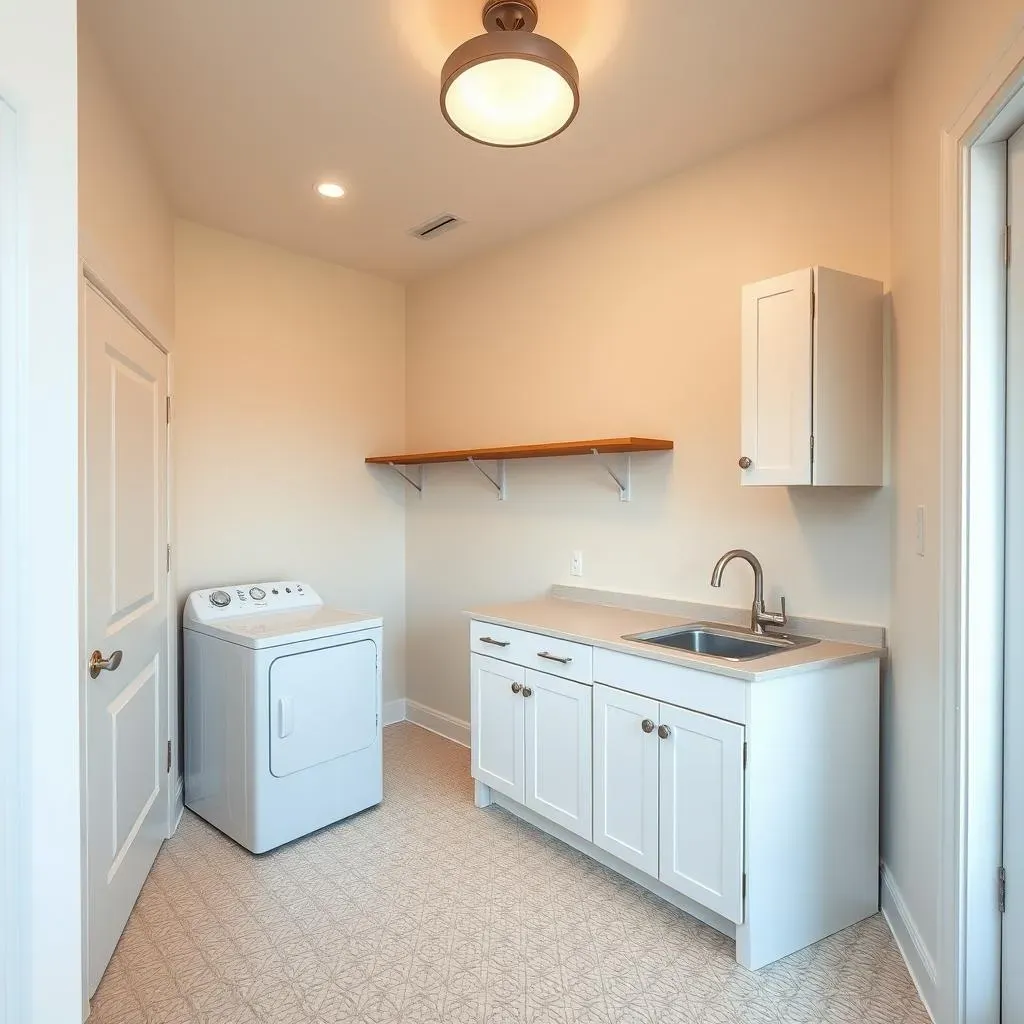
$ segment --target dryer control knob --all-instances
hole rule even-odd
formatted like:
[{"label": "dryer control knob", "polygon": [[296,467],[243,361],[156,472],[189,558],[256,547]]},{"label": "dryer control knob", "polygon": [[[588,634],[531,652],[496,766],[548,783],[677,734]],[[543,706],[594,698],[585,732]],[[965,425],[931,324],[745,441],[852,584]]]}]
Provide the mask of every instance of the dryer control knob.
[{"label": "dryer control knob", "polygon": [[262,589],[258,587],[251,587],[249,593],[253,600],[258,601],[263,601],[266,597],[266,592]]},{"label": "dryer control knob", "polygon": [[210,594],[210,603],[216,607],[221,608],[228,606],[230,604],[231,598],[227,592],[221,590],[217,590]]}]

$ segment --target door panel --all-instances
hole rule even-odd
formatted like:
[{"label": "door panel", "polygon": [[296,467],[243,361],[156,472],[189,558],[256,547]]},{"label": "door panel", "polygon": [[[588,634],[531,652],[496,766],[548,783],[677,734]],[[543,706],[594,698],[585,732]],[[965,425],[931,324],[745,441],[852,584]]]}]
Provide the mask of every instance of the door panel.
[{"label": "door panel", "polygon": [[87,859],[88,980],[90,994],[95,990],[166,832],[167,645],[166,548],[166,356],[92,286],[86,285],[83,312],[84,352],[84,610],[86,659],[94,649],[107,657],[121,650],[121,663],[84,680]]},{"label": "door panel", "polygon": [[659,721],[659,706],[655,700],[596,684],[593,689],[594,721],[593,761],[594,781],[594,843],[620,859],[653,876],[658,875],[659,747],[657,732],[644,732],[643,724],[646,720],[656,727]]},{"label": "door panel", "polygon": [[473,778],[523,804],[525,793],[525,712],[522,688],[525,683],[526,672],[524,668],[474,654],[471,658],[471,709],[472,731],[471,771]]},{"label": "door panel", "polygon": [[812,431],[812,313],[813,273],[808,269],[744,287],[742,297],[742,397],[741,454],[751,460],[751,467],[741,472],[742,484],[798,485],[811,483],[810,439]]},{"label": "door panel", "polygon": [[743,919],[742,883],[743,861],[743,726],[664,704],[660,708],[661,723],[668,728],[668,735],[660,741],[660,838],[659,879],[664,883],[737,924]]},{"label": "door panel", "polygon": [[270,668],[270,769],[273,776],[282,777],[366,748],[377,741],[376,645],[370,639],[358,642],[277,658]]},{"label": "door panel", "polygon": [[525,707],[525,805],[531,809],[589,841],[592,836],[592,715],[590,686],[528,669],[526,674]]},{"label": "door panel", "polygon": [[1003,864],[1008,878],[1002,940],[1002,998],[1004,1022],[1024,1021],[1024,874],[1024,633],[1019,626],[1024,619],[1024,536],[1019,526],[1024,520],[1024,129],[1008,141],[1008,202],[1013,246],[1007,284],[1006,500],[1005,563],[1003,837]]}]

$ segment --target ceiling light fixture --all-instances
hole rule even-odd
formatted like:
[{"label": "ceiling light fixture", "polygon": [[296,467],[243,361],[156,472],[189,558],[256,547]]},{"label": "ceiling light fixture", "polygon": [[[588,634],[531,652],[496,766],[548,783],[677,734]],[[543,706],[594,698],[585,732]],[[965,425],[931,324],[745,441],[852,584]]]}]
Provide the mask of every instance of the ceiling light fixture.
[{"label": "ceiling light fixture", "polygon": [[538,18],[535,0],[486,0],[482,16],[486,33],[468,40],[454,50],[442,69],[440,103],[445,118],[458,132],[480,143],[501,147],[522,147],[545,141],[562,132],[575,118],[579,105],[579,72],[571,56],[553,40],[534,33]]},{"label": "ceiling light fixture", "polygon": [[321,182],[316,187],[316,191],[323,197],[331,199],[341,199],[345,194],[345,188],[336,182]]}]

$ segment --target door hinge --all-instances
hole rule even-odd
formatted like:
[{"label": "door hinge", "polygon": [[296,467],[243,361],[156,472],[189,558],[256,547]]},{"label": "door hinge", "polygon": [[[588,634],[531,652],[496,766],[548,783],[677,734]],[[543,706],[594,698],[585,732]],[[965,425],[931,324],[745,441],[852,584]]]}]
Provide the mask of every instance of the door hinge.
[{"label": "door hinge", "polygon": [[812,283],[812,288],[810,300],[811,300],[811,313],[812,323],[816,312],[816,289]]},{"label": "door hinge", "polygon": [[997,875],[997,893],[998,909],[999,913],[1005,913],[1006,907],[1006,873],[1004,867],[999,867]]},{"label": "door hinge", "polygon": [[166,422],[169,424],[171,421],[171,413],[172,399],[170,395],[166,395]]},{"label": "door hinge", "polygon": [[168,573],[171,571],[172,553],[172,546],[168,543],[166,550],[166,570]]},{"label": "door hinge", "polygon": [[815,439],[812,434],[810,437],[810,460],[812,464],[814,462],[815,452]]},{"label": "door hinge", "polygon": [[1010,266],[1012,249],[1011,246],[1011,225],[1006,225],[1004,229],[1004,264],[1008,267]]},{"label": "door hinge", "polygon": [[744,772],[747,768],[748,758],[748,745],[746,741],[743,743],[742,754],[742,764]]},{"label": "door hinge", "polygon": [[170,773],[172,765],[172,741],[168,739],[167,744],[166,769],[166,773]]},{"label": "door hinge", "polygon": [[742,878],[741,893],[741,897],[744,902],[746,900],[747,892],[747,874],[743,872]]}]

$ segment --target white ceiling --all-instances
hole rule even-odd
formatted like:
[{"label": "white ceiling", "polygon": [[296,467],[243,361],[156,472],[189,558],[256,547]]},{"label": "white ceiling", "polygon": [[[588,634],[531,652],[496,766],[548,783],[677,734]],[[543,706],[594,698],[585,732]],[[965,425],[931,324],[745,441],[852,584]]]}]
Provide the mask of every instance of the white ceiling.
[{"label": "white ceiling", "polygon": [[[580,66],[582,103],[578,119],[562,136],[538,147],[502,151],[472,143],[449,129],[438,109],[438,76],[445,57],[461,40],[480,32],[481,0],[81,0],[82,15],[92,28],[141,129],[179,213],[200,222],[400,280],[421,276],[803,117],[878,85],[888,79],[918,0],[540,0],[539,30],[568,48]],[[428,243],[410,237],[406,230],[443,212],[455,213],[468,223]],[[334,177],[347,187],[347,197],[333,204],[316,196],[313,184]]]}]

